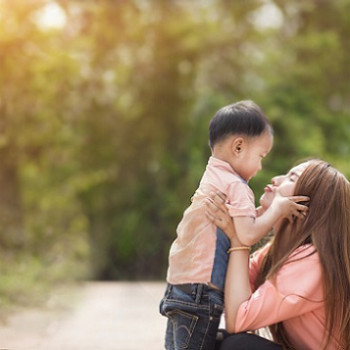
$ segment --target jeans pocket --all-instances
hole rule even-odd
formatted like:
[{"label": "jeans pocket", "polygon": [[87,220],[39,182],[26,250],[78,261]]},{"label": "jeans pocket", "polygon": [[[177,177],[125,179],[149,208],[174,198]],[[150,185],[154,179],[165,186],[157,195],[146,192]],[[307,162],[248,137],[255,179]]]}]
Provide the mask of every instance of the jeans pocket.
[{"label": "jeans pocket", "polygon": [[198,316],[179,310],[173,310],[166,313],[166,315],[169,319],[172,324],[175,343],[175,349],[184,349],[188,347],[190,340],[199,318]]}]

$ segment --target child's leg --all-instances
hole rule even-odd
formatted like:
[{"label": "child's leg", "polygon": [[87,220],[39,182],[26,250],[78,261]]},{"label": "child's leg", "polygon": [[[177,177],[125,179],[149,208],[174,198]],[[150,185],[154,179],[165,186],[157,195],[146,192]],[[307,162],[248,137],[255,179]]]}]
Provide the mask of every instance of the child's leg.
[{"label": "child's leg", "polygon": [[[221,317],[223,311],[224,297],[223,293],[217,290],[215,290],[205,285],[205,291],[202,297],[204,303],[208,303],[209,307],[209,321],[206,316],[207,322],[207,326],[202,325],[206,327],[205,333],[203,337],[203,341],[202,345],[201,350],[214,350],[216,345],[217,337],[218,330]],[[205,300],[209,297],[209,301]]]},{"label": "child's leg", "polygon": [[173,350],[175,349],[174,345],[174,341],[173,322],[171,318],[172,317],[167,316],[165,312],[166,305],[163,305],[167,303],[167,300],[171,294],[172,286],[168,283],[167,286],[164,296],[161,301],[160,304],[159,309],[160,307],[160,313],[164,316],[168,317],[165,338],[164,349],[169,350]]},{"label": "child's leg", "polygon": [[[223,307],[223,296],[221,292],[215,291],[202,284],[187,284],[185,285],[170,286],[167,290],[166,294],[161,304],[161,313],[168,318],[166,349],[177,350],[183,349],[192,350],[213,350],[215,346],[216,335]],[[173,345],[171,342],[171,335],[172,333]]]},{"label": "child's leg", "polygon": [[173,327],[173,323],[171,319],[168,319],[167,324],[166,331],[164,348],[167,350],[173,350],[175,349],[174,344],[174,336]]}]

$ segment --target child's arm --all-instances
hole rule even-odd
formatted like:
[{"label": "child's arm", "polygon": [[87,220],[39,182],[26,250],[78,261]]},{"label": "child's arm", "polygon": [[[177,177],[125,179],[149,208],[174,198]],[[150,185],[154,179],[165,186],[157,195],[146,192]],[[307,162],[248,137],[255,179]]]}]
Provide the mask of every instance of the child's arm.
[{"label": "child's arm", "polygon": [[256,218],[246,217],[234,217],[234,223],[235,229],[240,242],[245,245],[250,246],[256,243],[267,234],[278,220],[283,218],[287,218],[292,221],[294,217],[304,218],[304,213],[307,209],[307,207],[296,202],[309,200],[309,198],[304,196],[299,196],[285,197],[278,195],[276,195],[271,205],[266,211]]},{"label": "child's arm", "polygon": [[256,217],[258,217],[262,215],[266,210],[261,206],[260,206],[256,208]]}]

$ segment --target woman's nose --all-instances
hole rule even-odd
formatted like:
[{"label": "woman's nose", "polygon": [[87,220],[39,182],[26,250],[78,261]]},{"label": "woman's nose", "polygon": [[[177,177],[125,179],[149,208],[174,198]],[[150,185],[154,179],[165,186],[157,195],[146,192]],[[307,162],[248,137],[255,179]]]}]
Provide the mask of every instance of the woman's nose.
[{"label": "woman's nose", "polygon": [[272,185],[277,186],[281,183],[282,177],[283,176],[276,176],[272,178],[271,181]]}]

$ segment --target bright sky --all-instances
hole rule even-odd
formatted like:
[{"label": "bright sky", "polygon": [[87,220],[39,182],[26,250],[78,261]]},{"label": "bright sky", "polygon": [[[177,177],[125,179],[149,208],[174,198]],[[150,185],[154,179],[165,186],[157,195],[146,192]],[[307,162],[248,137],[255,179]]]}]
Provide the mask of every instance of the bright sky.
[{"label": "bright sky", "polygon": [[[264,5],[260,9],[254,13],[253,17],[253,21],[256,26],[261,29],[272,28],[276,28],[281,25],[283,20],[283,16],[279,9],[271,2],[268,0],[266,0]],[[66,17],[64,12],[60,6],[53,0],[49,0],[46,6],[39,13],[37,19],[39,24],[43,29],[56,28],[61,28],[65,25],[66,21]]]},{"label": "bright sky", "polygon": [[66,21],[66,17],[64,12],[60,6],[55,2],[53,1],[49,1],[45,7],[38,13],[37,19],[38,23],[43,29],[56,28],[61,28],[65,25]]},{"label": "bright sky", "polygon": [[283,21],[283,16],[281,12],[277,7],[276,5],[269,1],[266,1],[264,5],[254,14],[254,18],[253,19],[255,26],[260,29],[275,28],[277,28],[281,26]]}]

